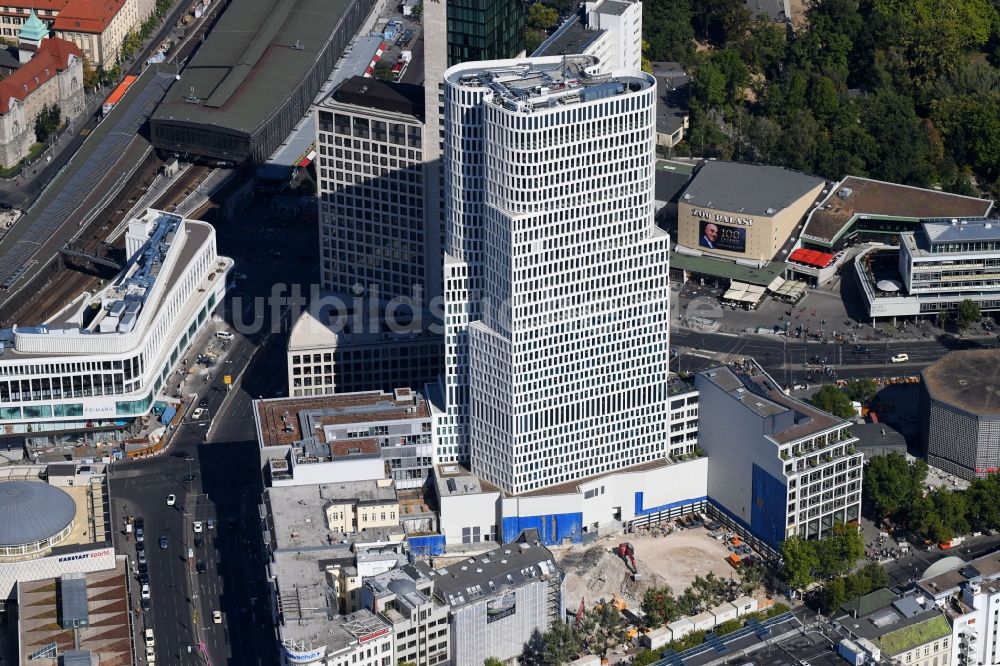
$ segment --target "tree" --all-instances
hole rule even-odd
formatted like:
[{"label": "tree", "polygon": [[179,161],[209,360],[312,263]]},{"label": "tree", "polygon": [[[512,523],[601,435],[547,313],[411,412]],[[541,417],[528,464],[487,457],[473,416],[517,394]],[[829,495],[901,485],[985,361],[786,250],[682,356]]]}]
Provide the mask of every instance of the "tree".
[{"label": "tree", "polygon": [[850,400],[865,403],[870,402],[878,393],[878,386],[872,379],[862,379],[848,382],[844,391]]},{"label": "tree", "polygon": [[373,69],[373,77],[379,81],[393,81],[393,75],[391,66],[386,60],[380,60]]},{"label": "tree", "polygon": [[506,666],[506,662],[502,660],[495,657],[489,657],[484,660],[484,666]]},{"label": "tree", "polygon": [[44,105],[36,118],[34,128],[37,141],[42,142],[46,142],[58,129],[61,124],[61,111],[58,105],[49,106]]},{"label": "tree", "polygon": [[765,568],[759,562],[755,562],[751,565],[742,567],[740,571],[740,588],[744,595],[750,595],[763,583],[766,573]]},{"label": "tree", "polygon": [[978,322],[981,317],[981,310],[979,304],[967,298],[959,303],[958,310],[958,324],[961,329],[965,329],[972,324]]},{"label": "tree", "polygon": [[818,569],[819,561],[817,554],[812,542],[807,541],[801,537],[795,536],[784,541],[781,546],[781,552],[783,560],[783,568],[782,575],[786,583],[792,588],[798,590],[806,588],[815,580],[814,571]]},{"label": "tree", "polygon": [[541,663],[556,666],[570,662],[577,658],[582,649],[582,643],[576,630],[570,625],[563,622],[556,622],[544,634],[542,638]]},{"label": "tree", "polygon": [[973,480],[966,492],[968,509],[967,520],[980,529],[994,529],[1000,526],[1000,476],[994,472],[983,478],[977,478]]},{"label": "tree", "polygon": [[651,587],[647,589],[643,597],[641,608],[649,625],[653,627],[657,627],[676,620],[680,615],[676,601],[669,586],[662,587]]},{"label": "tree", "polygon": [[855,527],[839,524],[835,524],[831,530],[819,541],[814,542],[817,556],[817,568],[820,574],[825,576],[839,575],[851,570],[864,554],[864,542],[860,531]]},{"label": "tree", "polygon": [[610,649],[626,642],[626,633],[627,629],[621,614],[613,604],[607,603],[595,607],[585,614],[583,634],[586,647],[593,653],[604,657]]},{"label": "tree", "polygon": [[643,37],[649,44],[647,54],[651,61],[672,61],[687,63],[694,52],[694,34],[691,17],[691,3],[687,0],[659,0],[655,2],[644,4]]},{"label": "tree", "polygon": [[902,513],[922,496],[923,487],[927,472],[927,463],[919,459],[911,464],[902,454],[892,453],[886,456],[878,456],[871,459],[865,466],[862,498],[866,511],[880,522],[884,519],[890,517],[898,519]]},{"label": "tree", "polygon": [[91,92],[95,90],[100,83],[100,76],[98,72],[90,62],[85,59],[83,65],[83,84],[86,91]]},{"label": "tree", "polygon": [[661,659],[661,652],[640,648],[636,653],[632,662],[633,666],[649,666]]},{"label": "tree", "polygon": [[535,2],[530,8],[528,12],[527,21],[528,25],[539,30],[547,30],[557,27],[559,20],[559,14],[555,9],[539,2]]},{"label": "tree", "polygon": [[816,407],[841,418],[847,419],[856,417],[857,414],[850,400],[844,392],[835,386],[827,384],[823,386],[815,393],[810,401]]}]

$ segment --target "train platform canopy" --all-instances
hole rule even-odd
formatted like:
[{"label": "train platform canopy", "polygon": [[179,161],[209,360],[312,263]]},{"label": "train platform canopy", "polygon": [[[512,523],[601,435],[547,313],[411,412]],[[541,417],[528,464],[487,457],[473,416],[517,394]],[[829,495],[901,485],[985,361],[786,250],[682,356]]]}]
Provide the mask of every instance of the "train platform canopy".
[{"label": "train platform canopy", "polygon": [[374,5],[373,0],[245,0],[228,6],[150,119],[153,142],[159,149],[193,153],[234,161],[252,160],[260,164],[277,148],[306,112],[346,46]]},{"label": "train platform canopy", "polygon": [[782,276],[787,266],[784,262],[771,262],[761,267],[745,265],[722,259],[715,258],[704,255],[699,256],[686,254],[678,252],[670,252],[670,270],[681,270],[692,275],[702,275],[766,287]]},{"label": "train platform canopy", "polygon": [[894,220],[918,222],[938,219],[986,217],[993,206],[993,201],[928,189],[852,176],[848,176],[832,187],[826,197],[809,215],[802,236],[803,241],[824,246],[832,246],[853,228],[857,220],[872,219]]}]

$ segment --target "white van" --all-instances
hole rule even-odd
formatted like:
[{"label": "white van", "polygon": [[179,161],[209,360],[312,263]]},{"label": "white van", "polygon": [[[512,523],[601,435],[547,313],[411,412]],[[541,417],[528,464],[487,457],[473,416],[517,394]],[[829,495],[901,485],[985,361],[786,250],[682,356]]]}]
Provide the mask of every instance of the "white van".
[{"label": "white van", "polygon": [[155,642],[153,630],[150,628],[145,629],[145,646],[151,648],[155,647]]},{"label": "white van", "polygon": [[216,331],[216,338],[224,340],[229,341],[233,340],[235,336],[232,332],[226,331]]}]

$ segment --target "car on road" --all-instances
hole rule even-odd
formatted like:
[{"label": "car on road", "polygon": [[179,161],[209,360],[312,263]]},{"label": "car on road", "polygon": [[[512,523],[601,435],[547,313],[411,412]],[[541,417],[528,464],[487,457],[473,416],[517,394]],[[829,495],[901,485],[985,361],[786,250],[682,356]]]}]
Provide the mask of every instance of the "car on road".
[{"label": "car on road", "polygon": [[196,408],[192,414],[192,420],[199,421],[204,414],[206,410],[200,407]]},{"label": "car on road", "polygon": [[201,533],[203,530],[203,523],[200,521],[195,521],[193,524],[193,529],[195,533]]},{"label": "car on road", "polygon": [[239,272],[234,272],[233,274],[235,279],[243,280],[247,280],[247,275],[243,273]]},{"label": "car on road", "polygon": [[169,506],[174,506],[176,503],[176,496],[173,494],[169,494],[166,498],[166,505]]},{"label": "car on road", "polygon": [[198,406],[202,408],[207,408],[209,404],[209,399],[206,395],[206,397],[204,397],[199,401]]},{"label": "car on road", "polygon": [[907,353],[901,353],[895,355],[891,357],[891,363],[898,363],[905,362],[909,361],[909,357]]},{"label": "car on road", "polygon": [[149,584],[143,584],[141,588],[141,597],[145,599],[150,599],[151,597],[150,587]]},{"label": "car on road", "polygon": [[155,639],[153,631],[151,628],[147,628],[144,634],[145,646],[148,648],[155,648]]},{"label": "car on road", "polygon": [[198,537],[195,537],[194,542],[195,547],[200,548],[204,547],[205,543],[204,538],[200,536],[196,536]]},{"label": "car on road", "polygon": [[146,551],[138,551],[137,559],[140,564],[148,562],[147,561],[147,556],[145,552]]},{"label": "car on road", "polygon": [[872,353],[869,347],[859,345],[854,348],[851,353],[857,355],[868,354]]},{"label": "car on road", "polygon": [[[144,562],[140,562],[138,565],[138,569],[141,581],[144,576],[148,578],[148,563]],[[149,582],[147,580],[143,582]]]},{"label": "car on road", "polygon": [[206,572],[207,569],[206,564],[204,561],[199,560],[196,566],[196,570],[198,574],[202,574]]},{"label": "car on road", "polygon": [[139,527],[135,529],[136,540],[138,544],[144,541],[144,532],[143,528]]},{"label": "car on road", "polygon": [[140,529],[144,528],[144,519],[140,517],[138,517],[134,519],[134,525],[136,529]]},{"label": "car on road", "polygon": [[222,622],[222,615],[220,611],[218,610],[214,610],[212,615],[213,617],[213,623],[216,624],[221,624]]},{"label": "car on road", "polygon": [[143,611],[149,611],[151,608],[151,599],[146,598],[142,598],[144,599],[141,599],[141,607]]},{"label": "car on road", "polygon": [[190,459],[191,455],[187,452],[183,451],[178,451],[170,454],[171,457],[183,459]]},{"label": "car on road", "polygon": [[149,582],[148,565],[147,567],[147,571],[139,573],[138,579],[141,584],[148,584]]},{"label": "car on road", "polygon": [[207,529],[212,530],[214,530],[215,526],[215,521],[211,519],[210,518],[207,522]]},{"label": "car on road", "polygon": [[146,660],[148,664],[155,664],[155,648],[148,646],[145,649],[145,654]]},{"label": "car on road", "polygon": [[234,340],[235,336],[232,332],[226,331],[219,331],[215,333],[216,338],[229,341]]},{"label": "car on road", "polygon": [[167,549],[169,546],[169,540],[167,535],[162,535],[159,541],[159,544],[161,549]]},{"label": "car on road", "polygon": [[138,554],[139,553],[145,552],[145,545],[144,541],[142,542],[137,542],[136,546],[136,550]]}]

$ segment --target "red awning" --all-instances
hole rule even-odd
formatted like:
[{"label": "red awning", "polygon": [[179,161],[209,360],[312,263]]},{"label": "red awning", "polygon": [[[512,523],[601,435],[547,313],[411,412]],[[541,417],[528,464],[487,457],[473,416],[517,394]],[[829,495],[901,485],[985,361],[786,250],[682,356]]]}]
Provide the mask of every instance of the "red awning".
[{"label": "red awning", "polygon": [[834,258],[832,254],[804,248],[800,248],[793,251],[789,256],[789,260],[793,262],[818,268],[824,268],[830,265]]}]

